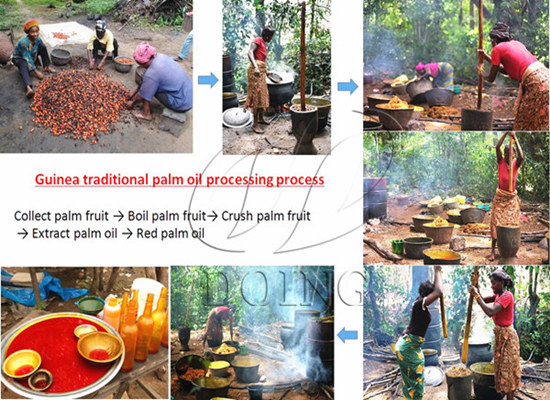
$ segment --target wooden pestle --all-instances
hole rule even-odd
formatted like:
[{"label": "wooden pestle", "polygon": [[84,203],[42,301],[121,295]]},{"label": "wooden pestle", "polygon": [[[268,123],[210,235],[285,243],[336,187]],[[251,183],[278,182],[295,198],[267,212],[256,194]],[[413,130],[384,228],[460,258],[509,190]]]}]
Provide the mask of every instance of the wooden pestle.
[{"label": "wooden pestle", "polygon": [[[470,293],[468,304],[467,313],[467,317],[464,336],[464,341],[462,351],[462,356],[461,360],[464,365],[467,361],[468,349],[468,344],[470,332],[471,322],[471,318],[474,296]],[[471,284],[476,287],[478,287],[478,280],[479,276],[478,271],[478,267],[474,267],[474,271],[472,272],[471,279]]]},{"label": "wooden pestle", "polygon": [[448,337],[447,324],[445,310],[444,297],[443,293],[440,297],[440,301],[441,315],[442,325],[444,339]]},{"label": "wooden pestle", "polygon": [[[479,0],[478,11],[479,23],[478,32],[479,36],[479,40],[478,49],[483,51],[483,0]],[[478,71],[478,90],[477,109],[479,110],[481,109],[482,101],[483,79],[482,73]],[[482,54],[478,54],[478,67],[482,67],[484,59]]]},{"label": "wooden pestle", "polygon": [[509,192],[513,192],[513,148],[514,140],[512,136],[510,135],[509,156],[509,183]]},{"label": "wooden pestle", "polygon": [[301,31],[300,40],[301,38],[300,47],[300,57],[301,55],[300,64],[301,69],[300,72],[300,98],[301,112],[306,111],[305,86],[305,78],[306,58],[306,54],[305,31],[306,27],[305,23],[306,13],[306,4],[304,0],[301,5]]}]

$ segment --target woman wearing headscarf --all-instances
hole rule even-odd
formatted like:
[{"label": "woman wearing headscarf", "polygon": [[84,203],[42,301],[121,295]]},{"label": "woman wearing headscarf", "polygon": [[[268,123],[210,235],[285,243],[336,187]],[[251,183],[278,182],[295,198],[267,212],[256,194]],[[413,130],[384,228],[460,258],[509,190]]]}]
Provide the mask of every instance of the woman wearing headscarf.
[{"label": "woman wearing headscarf", "polygon": [[26,21],[23,27],[26,36],[19,40],[16,45],[12,57],[13,64],[17,66],[26,88],[26,97],[31,98],[34,94],[33,87],[29,72],[33,72],[38,79],[42,80],[44,76],[42,72],[38,70],[36,64],[38,61],[38,56],[40,56],[40,61],[43,66],[43,71],[53,73],[56,71],[50,66],[50,60],[46,46],[39,36],[40,25],[36,19]]},{"label": "woman wearing headscarf", "polygon": [[494,330],[495,336],[494,360],[495,374],[495,388],[498,393],[505,393],[508,400],[514,400],[516,390],[521,387],[520,343],[517,333],[513,326],[514,320],[514,295],[506,289],[513,288],[513,283],[509,275],[504,270],[496,270],[491,275],[491,287],[493,291],[492,295],[484,297],[481,296],[479,290],[474,286],[470,286],[470,291],[486,315],[493,318],[495,326]]},{"label": "woman wearing headscarf", "polygon": [[261,36],[254,39],[251,44],[249,49],[248,56],[250,63],[248,70],[248,90],[245,108],[253,108],[253,115],[254,119],[252,127],[253,131],[259,134],[265,133],[258,124],[269,124],[264,119],[263,114],[269,106],[269,96],[266,79],[269,74],[266,67],[266,63],[267,53],[266,44],[272,40],[275,31],[267,25],[262,31]]},{"label": "woman wearing headscarf", "polygon": [[[519,226],[520,221],[520,202],[516,190],[516,181],[518,171],[524,160],[524,156],[519,142],[514,132],[506,132],[500,138],[496,146],[496,152],[498,175],[498,186],[491,207],[491,223],[492,247],[489,259],[492,262],[495,258],[495,252],[497,240],[497,225]],[[518,155],[512,159],[512,176],[510,176],[510,167],[509,163],[510,149],[509,145],[505,145],[504,156],[502,153],[501,147],[505,139],[509,135],[512,137],[516,145],[516,150],[514,153]],[[510,179],[512,179],[512,191],[510,191]]]},{"label": "woman wearing headscarf", "polygon": [[490,33],[491,42],[493,47],[490,57],[482,50],[478,50],[483,56],[485,60],[491,63],[490,73],[482,78],[490,82],[494,81],[498,72],[506,74],[512,79],[520,83],[518,97],[514,107],[515,113],[514,130],[531,131],[547,131],[549,127],[549,70],[532,55],[522,43],[513,39],[508,25],[499,21],[493,28]]},{"label": "woman wearing headscarf", "polygon": [[431,321],[431,315],[428,306],[438,300],[442,294],[441,266],[434,266],[434,282],[426,281],[420,284],[418,291],[419,295],[413,304],[410,321],[407,327],[398,341],[396,345],[396,353],[401,373],[402,381],[402,391],[406,400],[419,400],[423,398],[424,392],[424,356],[422,350],[422,345],[429,325]]},{"label": "woman wearing headscarf", "polygon": [[233,304],[228,307],[224,306],[216,307],[211,310],[208,316],[206,326],[206,333],[203,340],[203,347],[206,341],[211,348],[220,346],[223,341],[223,321],[228,319],[230,326],[230,337],[233,341],[233,316],[237,307]]},{"label": "woman wearing headscarf", "polygon": [[427,64],[423,64],[422,62],[419,62],[415,69],[420,78],[427,76],[429,76],[433,78],[434,87],[438,88],[442,88],[450,90],[453,90],[454,86],[454,68],[450,63],[446,62],[435,62]]},{"label": "woman wearing headscarf", "polygon": [[166,107],[177,112],[185,112],[192,108],[193,100],[193,93],[192,82],[183,69],[169,56],[162,54],[157,54],[156,50],[153,46],[146,42],[142,42],[136,48],[133,57],[139,65],[146,69],[142,76],[142,82],[136,90],[130,94],[127,106],[130,110],[138,102],[143,103],[143,110],[134,112],[135,117],[147,120],[152,120],[152,115],[150,109],[150,103],[154,96]]}]

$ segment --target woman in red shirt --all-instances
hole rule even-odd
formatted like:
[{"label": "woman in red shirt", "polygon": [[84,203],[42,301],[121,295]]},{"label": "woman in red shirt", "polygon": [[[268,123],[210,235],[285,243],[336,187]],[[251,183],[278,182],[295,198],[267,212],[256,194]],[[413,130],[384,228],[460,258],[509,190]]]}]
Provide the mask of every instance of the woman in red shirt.
[{"label": "woman in red shirt", "polygon": [[[516,190],[516,183],[517,173],[524,159],[524,156],[520,145],[514,132],[508,133],[509,132],[503,134],[496,146],[496,150],[498,174],[498,185],[491,208],[491,222],[492,248],[489,260],[492,261],[495,259],[495,253],[497,234],[497,225],[519,225],[520,209],[520,205]],[[516,145],[516,150],[517,158],[514,158],[512,162],[513,167],[512,172],[513,178],[510,178],[509,155],[510,150],[508,145],[505,146],[504,155],[502,154],[501,147],[505,139],[508,134],[513,138]],[[512,192],[509,191],[509,185],[510,179],[512,179]]]},{"label": "woman in red shirt", "polygon": [[266,61],[267,53],[266,44],[272,40],[275,31],[267,25],[262,31],[261,37],[255,38],[252,42],[249,49],[248,56],[250,63],[248,70],[248,90],[245,108],[253,108],[254,121],[252,127],[253,131],[259,134],[265,133],[258,124],[268,124],[263,117],[263,113],[269,106],[269,94],[266,81],[266,77],[268,74],[266,67]]},{"label": "woman in red shirt", "polygon": [[513,400],[517,389],[521,387],[520,343],[517,333],[513,326],[514,318],[514,299],[513,294],[506,289],[513,287],[513,283],[509,275],[504,270],[496,270],[491,275],[491,287],[494,294],[483,298],[476,287],[471,286],[470,291],[486,315],[493,318],[495,325],[494,331],[495,335],[494,360],[495,372],[495,388],[498,393],[505,393],[508,400]]},{"label": "woman in red shirt", "polygon": [[482,50],[478,50],[483,56],[485,60],[491,63],[491,69],[488,75],[483,77],[486,81],[493,82],[498,72],[506,74],[512,79],[520,83],[518,96],[514,109],[516,114],[514,124],[514,130],[529,131],[547,131],[549,127],[549,70],[533,56],[521,42],[512,39],[508,25],[499,21],[491,30],[490,35],[493,49],[490,57]]}]

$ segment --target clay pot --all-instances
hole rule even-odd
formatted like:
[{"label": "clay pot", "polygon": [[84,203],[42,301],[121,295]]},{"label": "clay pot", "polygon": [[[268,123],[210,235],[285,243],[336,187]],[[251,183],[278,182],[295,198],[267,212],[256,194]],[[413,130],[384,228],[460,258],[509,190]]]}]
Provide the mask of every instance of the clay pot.
[{"label": "clay pot", "polygon": [[521,231],[519,226],[507,226],[497,225],[497,242],[499,250],[501,257],[506,258],[510,258],[514,257],[519,249],[521,242]]}]

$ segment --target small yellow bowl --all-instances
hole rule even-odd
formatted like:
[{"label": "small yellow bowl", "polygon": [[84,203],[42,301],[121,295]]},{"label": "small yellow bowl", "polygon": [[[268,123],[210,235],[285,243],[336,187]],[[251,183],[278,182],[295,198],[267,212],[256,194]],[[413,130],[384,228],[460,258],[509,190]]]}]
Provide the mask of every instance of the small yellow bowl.
[{"label": "small yellow bowl", "polygon": [[49,370],[43,369],[39,369],[38,371],[28,378],[28,384],[31,389],[35,391],[45,391],[51,386],[53,382],[53,377]]},{"label": "small yellow bowl", "polygon": [[84,335],[95,332],[97,332],[97,328],[95,326],[88,324],[83,324],[78,326],[77,326],[74,331],[75,337],[79,338]]},{"label": "small yellow bowl", "polygon": [[[10,377],[17,379],[19,379],[27,377],[34,373],[39,367],[41,363],[41,357],[39,353],[33,350],[26,349],[15,352],[5,359],[3,366],[3,372]],[[29,366],[33,368],[26,373],[20,375],[16,375],[17,370],[24,366]]]},{"label": "small yellow bowl", "polygon": [[[123,341],[115,335],[104,332],[93,332],[80,337],[77,344],[77,348],[80,355],[90,361],[98,363],[108,363],[113,361],[120,357],[123,351]],[[104,359],[93,358],[93,351],[99,351],[107,353],[108,358]]]},{"label": "small yellow bowl", "polygon": [[228,375],[228,370],[230,366],[230,363],[226,361],[214,361],[210,363],[209,368],[212,376],[220,377],[224,377]]}]

